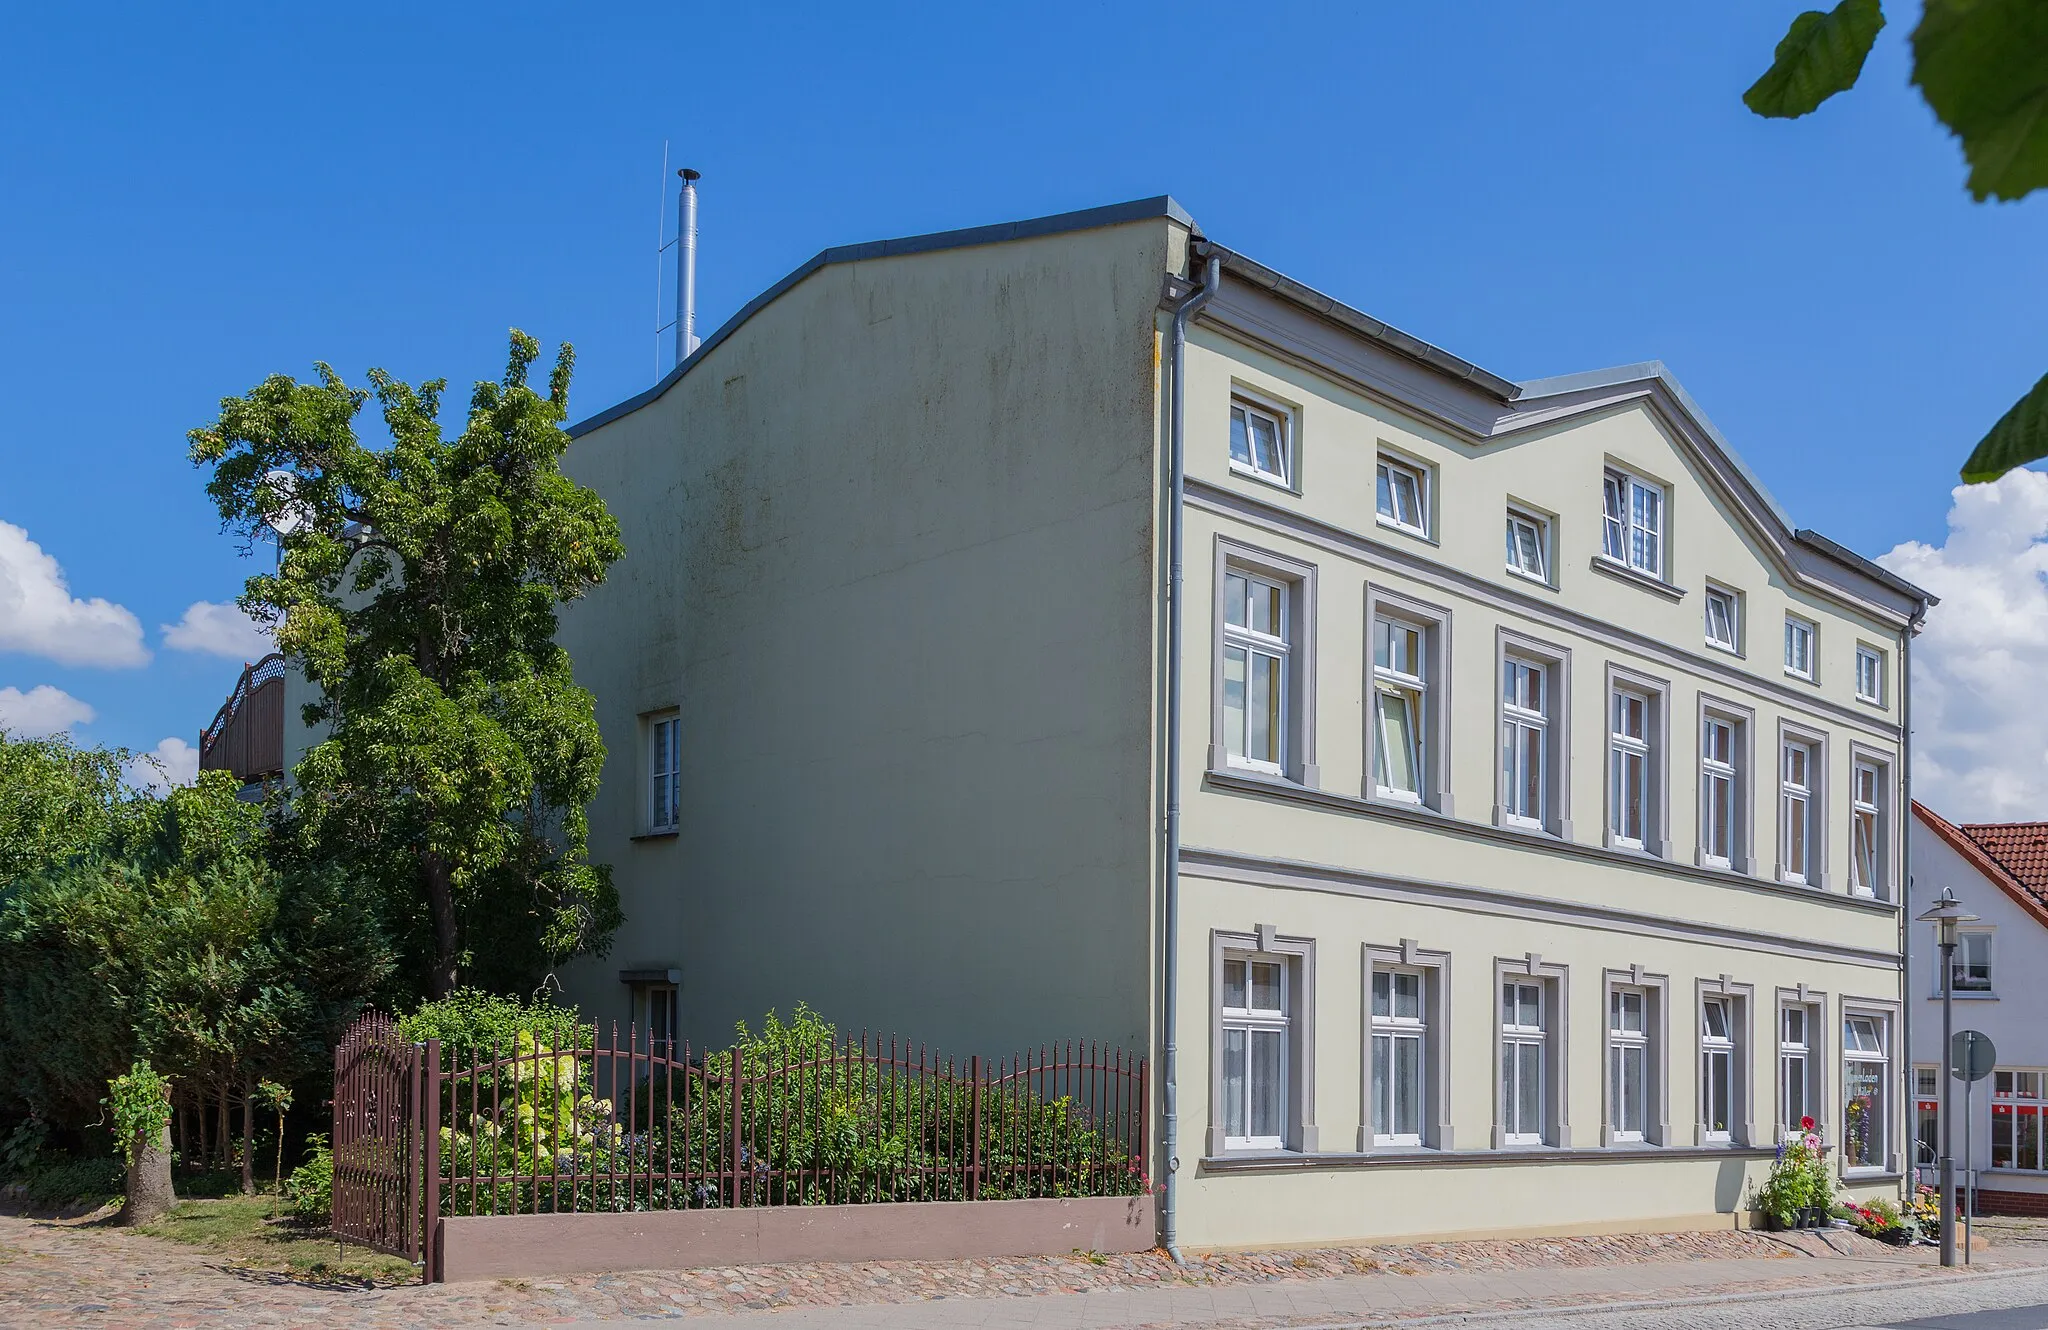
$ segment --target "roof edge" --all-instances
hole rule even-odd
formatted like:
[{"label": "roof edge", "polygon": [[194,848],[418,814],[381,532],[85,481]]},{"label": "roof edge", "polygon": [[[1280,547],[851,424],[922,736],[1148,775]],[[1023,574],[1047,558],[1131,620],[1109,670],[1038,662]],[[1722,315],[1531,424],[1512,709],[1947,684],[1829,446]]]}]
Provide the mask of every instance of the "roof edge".
[{"label": "roof edge", "polygon": [[1951,823],[1916,799],[1912,804],[1913,811],[1920,820],[1982,875],[1994,883],[2038,922],[2048,928],[2048,905],[2021,884],[2005,866],[1988,853],[1957,825]]},{"label": "roof edge", "polygon": [[1794,539],[1870,577],[1893,590],[1917,600],[1924,609],[1939,604],[1939,598],[1869,559],[1811,529],[1801,528],[1794,531]]},{"label": "roof edge", "polygon": [[1191,215],[1170,195],[1162,195],[1030,219],[833,247],[822,250],[743,306],[700,343],[698,347],[649,388],[565,428],[572,440],[654,401],[754,315],[813,273],[835,264],[999,243],[1155,219],[1172,221],[1193,231],[1199,229]]}]

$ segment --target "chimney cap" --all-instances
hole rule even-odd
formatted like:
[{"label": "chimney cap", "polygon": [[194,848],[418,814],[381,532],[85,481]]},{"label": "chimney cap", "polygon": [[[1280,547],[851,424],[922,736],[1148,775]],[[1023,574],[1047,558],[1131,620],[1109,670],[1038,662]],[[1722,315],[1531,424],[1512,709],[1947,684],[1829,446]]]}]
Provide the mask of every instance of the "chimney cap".
[{"label": "chimney cap", "polygon": [[686,181],[693,182],[701,178],[701,173],[691,168],[682,168],[678,173],[680,177]]}]

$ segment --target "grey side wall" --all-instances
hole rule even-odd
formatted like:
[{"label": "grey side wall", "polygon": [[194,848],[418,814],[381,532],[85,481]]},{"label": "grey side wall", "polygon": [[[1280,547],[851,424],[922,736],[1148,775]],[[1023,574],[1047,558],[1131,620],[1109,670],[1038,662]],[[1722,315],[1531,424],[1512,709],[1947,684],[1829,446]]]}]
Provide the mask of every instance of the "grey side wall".
[{"label": "grey side wall", "polygon": [[[594,856],[613,865],[628,918],[606,960],[577,962],[563,974],[569,994],[601,1019],[628,1014],[620,970],[680,968],[683,1033],[695,1041],[723,1041],[735,1021],[806,1002],[844,1028],[890,1030],[953,1052],[1005,1052],[1071,1035],[1144,1048],[1150,1005],[1154,650],[1154,318],[1171,226],[1163,219],[1002,244],[832,265],[814,273],[748,320],[657,400],[589,432],[569,450],[566,468],[601,493],[621,522],[627,554],[603,588],[564,612],[562,636],[596,702],[610,756],[592,818]],[[674,706],[683,718],[682,829],[671,839],[632,839],[646,827],[644,716]]]}]

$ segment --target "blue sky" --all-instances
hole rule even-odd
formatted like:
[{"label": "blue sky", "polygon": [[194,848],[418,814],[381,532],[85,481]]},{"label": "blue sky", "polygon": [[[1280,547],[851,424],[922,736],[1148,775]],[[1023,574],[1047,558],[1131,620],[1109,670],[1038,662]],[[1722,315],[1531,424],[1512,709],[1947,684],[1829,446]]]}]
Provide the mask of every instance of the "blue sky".
[{"label": "blue sky", "polygon": [[2044,198],[2000,207],[1968,203],[1960,153],[1905,81],[1910,8],[1897,4],[1859,88],[1800,123],[1758,121],[1739,104],[1799,3],[1709,6],[1436,4],[953,7],[585,6],[39,6],[12,15],[0,76],[0,385],[12,410],[0,444],[0,515],[60,565],[74,599],[102,598],[134,614],[147,664],[69,665],[1,628],[0,688],[56,687],[96,713],[81,736],[147,750],[168,735],[195,736],[233,681],[240,660],[167,645],[161,632],[195,602],[231,600],[250,565],[218,530],[182,439],[224,395],[325,358],[353,380],[374,364],[406,378],[492,376],[510,325],[578,346],[577,417],[639,390],[653,378],[654,256],[661,150],[704,171],[700,315],[707,329],[819,248],[1172,192],[1221,241],[1507,377],[1527,378],[1658,357],[1669,364],[1797,519],[1874,556],[1912,539],[1942,547],[1956,466],[1980,432],[2046,369]]}]

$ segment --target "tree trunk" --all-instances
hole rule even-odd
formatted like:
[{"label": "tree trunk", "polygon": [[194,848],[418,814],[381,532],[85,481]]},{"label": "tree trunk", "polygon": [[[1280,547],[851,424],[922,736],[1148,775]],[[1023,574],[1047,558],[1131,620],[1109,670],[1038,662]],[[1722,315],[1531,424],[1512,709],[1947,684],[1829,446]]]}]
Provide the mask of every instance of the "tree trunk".
[{"label": "tree trunk", "polygon": [[203,1090],[194,1094],[188,1108],[190,1119],[188,1126],[188,1149],[185,1156],[185,1163],[188,1171],[198,1171],[207,1167],[210,1157],[208,1153],[210,1143],[208,1134],[206,1104]]},{"label": "tree trunk", "polygon": [[428,980],[429,995],[434,998],[446,997],[455,990],[457,979],[458,936],[456,913],[453,898],[451,866],[436,854],[422,856],[420,867],[434,935],[435,954]]},{"label": "tree trunk", "polygon": [[255,1186],[253,1178],[253,1106],[254,1094],[253,1087],[245,1077],[243,1088],[242,1109],[241,1179],[242,1195],[249,1196],[255,1195]]},{"label": "tree trunk", "polygon": [[171,1150],[169,1129],[167,1124],[154,1142],[138,1139],[133,1163],[128,1167],[124,1205],[117,1218],[117,1223],[128,1226],[143,1224],[167,1211],[175,1200],[171,1169]]},{"label": "tree trunk", "polygon": [[217,1168],[224,1171],[231,1166],[233,1146],[227,1085],[224,1078],[217,1088],[216,1117],[218,1148]]}]

